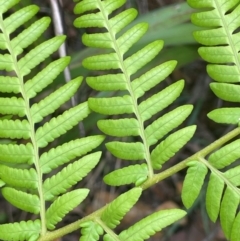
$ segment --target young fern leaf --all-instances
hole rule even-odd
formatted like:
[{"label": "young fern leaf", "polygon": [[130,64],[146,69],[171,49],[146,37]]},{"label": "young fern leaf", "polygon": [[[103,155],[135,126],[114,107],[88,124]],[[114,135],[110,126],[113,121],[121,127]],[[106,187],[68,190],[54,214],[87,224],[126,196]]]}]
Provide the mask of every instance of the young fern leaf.
[{"label": "young fern leaf", "polygon": [[[34,68],[55,52],[64,41],[65,36],[58,36],[44,42],[31,49],[31,45],[40,37],[50,24],[50,19],[45,17],[38,20],[21,32],[18,28],[35,16],[39,8],[33,5],[21,9],[14,13],[3,14],[20,1],[16,0],[0,0],[0,49],[6,54],[0,54],[0,69],[5,70],[6,76],[0,76],[0,93],[9,93],[0,98],[0,115],[9,115],[8,118],[0,118],[0,138],[12,139],[12,143],[0,143],[0,186],[3,197],[10,203],[20,209],[37,215],[36,221],[32,221],[0,225],[0,239],[17,241],[22,240],[36,241],[41,233],[42,238],[49,229],[54,229],[56,224],[70,211],[83,201],[88,194],[88,190],[82,189],[67,193],[67,189],[83,178],[99,161],[101,153],[87,154],[103,142],[104,137],[99,135],[75,140],[44,152],[39,148],[46,147],[52,141],[72,128],[91,113],[86,102],[75,106],[53,118],[49,115],[54,113],[60,106],[68,101],[76,92],[82,81],[82,77],[76,78],[55,91],[37,103],[33,104],[35,100],[30,100],[51,84],[56,77],[63,71],[70,61],[69,57],[61,58],[52,62],[40,71]],[[55,170],[62,165],[71,161],[77,157],[81,157],[81,159],[73,162],[61,170]],[[41,122],[47,115],[49,120],[41,126]],[[46,212],[46,201],[52,202]],[[45,181],[44,173],[50,173]],[[55,176],[49,172],[54,171]],[[31,74],[31,80],[27,74]],[[59,193],[64,195],[58,197]],[[28,53],[26,48],[30,49]]]},{"label": "young fern leaf", "polygon": [[107,207],[101,215],[101,219],[109,228],[113,229],[119,224],[121,220],[130,209],[132,208],[139,198],[141,196],[142,190],[141,188],[134,188],[127,192],[126,192],[118,197],[107,206]]},{"label": "young fern leaf", "polygon": [[[176,65],[176,61],[169,61],[154,68],[137,78],[132,76],[139,70],[156,57],[163,47],[163,41],[159,40],[153,42],[144,47],[134,54],[128,57],[128,51],[146,32],[149,26],[145,23],[141,23],[136,25],[124,32],[124,28],[134,20],[137,15],[136,9],[128,9],[114,16],[109,15],[125,3],[123,0],[119,1],[110,0],[100,1],[101,0],[92,1],[82,0],[76,5],[75,12],[82,15],[75,20],[75,26],[82,28],[94,27],[101,28],[105,28],[105,33],[99,32],[92,34],[84,34],[82,39],[85,45],[96,48],[104,48],[109,49],[109,53],[90,57],[83,60],[83,66],[92,70],[106,70],[103,75],[96,77],[87,77],[86,81],[93,89],[104,91],[112,91],[123,90],[125,95],[106,98],[90,98],[88,102],[90,109],[96,112],[107,115],[129,115],[129,117],[107,120],[100,120],[97,125],[101,131],[108,135],[118,137],[135,136],[140,137],[141,141],[137,142],[125,142],[115,141],[106,144],[107,149],[115,156],[122,159],[134,161],[145,160],[147,165],[134,165],[115,171],[111,174],[109,174],[103,179],[110,185],[122,185],[132,183],[139,185],[153,176],[155,165],[152,164],[151,157],[150,148],[166,135],[181,124],[190,114],[192,110],[192,106],[188,105],[179,107],[151,123],[147,126],[145,122],[152,118],[151,117],[171,104],[178,98],[184,87],[184,81],[181,80],[173,84],[149,98],[140,102],[139,98],[143,96],[145,92],[155,87],[169,75],[174,69]],[[191,137],[194,133],[193,129],[186,130],[189,134],[187,139],[173,151],[178,151]],[[118,74],[114,75],[108,72],[109,69],[118,70]],[[97,13],[89,13],[90,10]]]},{"label": "young fern leaf", "polygon": [[[238,42],[240,37],[238,32],[236,31],[240,25],[239,23],[240,7],[238,0],[230,0],[226,2],[223,2],[219,0],[211,1],[197,0],[188,0],[188,2],[191,7],[199,9],[199,12],[192,14],[192,22],[196,25],[206,29],[194,32],[195,39],[201,44],[206,46],[199,48],[199,53],[203,59],[210,63],[207,67],[207,72],[217,83],[211,83],[210,86],[214,93],[221,99],[234,102],[239,102],[239,91],[239,86],[235,84],[240,82],[240,73],[239,50],[240,50]],[[219,123],[238,124],[239,122],[239,108],[221,108],[211,111],[208,115],[209,118]],[[237,114],[238,118],[233,117]],[[207,8],[211,10],[206,10]]]},{"label": "young fern leaf", "polygon": [[129,241],[135,240],[142,241],[148,239],[148,238],[164,228],[180,219],[186,215],[186,212],[182,210],[174,209],[170,209],[172,210],[167,210],[159,211],[150,215],[147,217],[138,222],[126,230],[122,231],[119,236],[120,240]]}]

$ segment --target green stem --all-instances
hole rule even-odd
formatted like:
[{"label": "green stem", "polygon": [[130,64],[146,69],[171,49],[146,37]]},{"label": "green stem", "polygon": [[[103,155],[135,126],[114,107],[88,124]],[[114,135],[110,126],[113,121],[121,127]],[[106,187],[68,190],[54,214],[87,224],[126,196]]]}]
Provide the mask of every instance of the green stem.
[{"label": "green stem", "polygon": [[[187,163],[191,161],[196,160],[200,158],[204,158],[204,157],[223,145],[240,134],[240,127],[237,127],[237,128],[227,134],[221,138],[211,144],[205,148],[186,159],[172,167],[160,173],[155,175],[150,179],[148,180],[141,186],[144,190],[154,185],[160,181],[175,174],[176,173],[187,167]],[[100,217],[103,212],[108,206],[109,205],[105,205],[105,206],[91,214],[75,222],[52,232],[45,233],[47,234],[42,237],[40,237],[38,241],[50,241],[56,239],[74,231],[80,228],[80,224],[91,220],[93,221]]]},{"label": "green stem", "polygon": [[156,174],[150,179],[149,179],[143,184],[141,186],[144,190],[148,188],[162,180],[167,178],[187,167],[187,163],[194,160],[198,160],[200,158],[204,158],[204,157],[223,145],[227,142],[229,141],[240,134],[240,127],[237,127],[237,128],[233,130],[224,136],[214,142],[205,148],[186,159],[177,164],[170,168],[158,174]]}]

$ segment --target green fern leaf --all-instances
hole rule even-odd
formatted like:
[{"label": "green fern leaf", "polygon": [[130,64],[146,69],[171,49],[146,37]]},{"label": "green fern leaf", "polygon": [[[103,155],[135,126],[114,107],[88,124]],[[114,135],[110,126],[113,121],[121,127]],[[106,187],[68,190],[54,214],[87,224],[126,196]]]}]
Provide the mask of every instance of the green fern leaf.
[{"label": "green fern leaf", "polygon": [[37,173],[36,173],[35,169],[32,168],[28,170],[12,168],[4,165],[0,165],[0,178],[7,184],[8,184],[13,187],[23,188],[30,189],[37,189],[38,183]]},{"label": "green fern leaf", "polygon": [[190,126],[185,128],[184,128],[170,135],[163,141],[152,151],[151,156],[151,160],[153,168],[157,170],[161,169],[162,165],[172,157],[178,151],[191,139],[195,132],[196,128],[196,126]]},{"label": "green fern leaf", "polygon": [[24,163],[33,164],[34,157],[34,153],[33,146],[29,143],[25,144],[27,145],[19,144],[21,145],[12,144],[4,145],[0,145],[0,160],[9,163]]},{"label": "green fern leaf", "polygon": [[86,80],[89,86],[96,90],[103,91],[107,90],[107,91],[126,90],[127,90],[127,84],[126,82],[123,74],[110,74],[101,76],[93,77],[87,77],[87,79]]},{"label": "green fern leaf", "polygon": [[[0,56],[0,70],[12,71],[14,70],[14,66],[11,55],[7,54],[2,55],[1,53]],[[0,27],[1,29],[1,25]]]},{"label": "green fern leaf", "polygon": [[207,116],[214,121],[218,123],[231,124],[238,124],[240,120],[239,121],[240,112],[240,108],[234,107],[236,108],[232,107],[234,108],[222,108],[211,111]]},{"label": "green fern leaf", "polygon": [[39,163],[40,161],[41,171],[44,173],[48,173],[53,169],[57,168],[59,166],[64,164],[77,157],[84,155],[92,150],[101,144],[105,138],[106,137],[102,136],[98,135],[99,136],[91,136],[71,141],[55,148],[53,148],[48,152],[43,153],[40,158]]},{"label": "green fern leaf", "polygon": [[142,188],[134,188],[127,192],[126,192],[118,197],[107,206],[107,207],[101,215],[102,220],[109,228],[113,229],[118,225],[119,225],[122,219],[138,200],[142,192]]},{"label": "green fern leaf", "polygon": [[175,61],[168,61],[150,70],[144,74],[140,77],[133,80],[131,83],[132,88],[135,96],[138,98],[144,95],[144,93],[152,88],[158,84],[162,81],[173,71],[177,64],[177,62]]},{"label": "green fern leaf", "polygon": [[122,97],[102,98],[89,98],[88,102],[89,106],[92,110],[101,114],[111,115],[118,114],[122,114],[127,113],[129,114],[134,112],[134,107],[132,101],[132,99],[127,95],[126,95]]},{"label": "green fern leaf", "polygon": [[210,177],[207,189],[206,198],[206,206],[207,212],[211,220],[214,222],[216,221],[220,210],[220,205],[224,187],[224,182],[218,175],[213,172],[212,172],[210,176]]},{"label": "green fern leaf", "polygon": [[232,241],[238,241],[239,237],[240,221],[240,213],[238,213],[238,214],[234,221],[232,228],[230,239]]},{"label": "green fern leaf", "polygon": [[17,36],[11,42],[15,55],[18,55],[22,53],[25,48],[29,46],[40,37],[50,24],[50,18],[46,17],[43,17],[43,18],[33,23],[30,27],[26,29]]},{"label": "green fern leaf", "polygon": [[52,230],[54,229],[56,224],[60,222],[67,213],[72,210],[84,200],[87,196],[90,190],[86,189],[78,189],[73,191],[72,191],[65,194],[57,198],[51,205],[46,212],[46,216],[47,224],[48,229]]},{"label": "green fern leaf", "polygon": [[96,223],[92,221],[88,221],[88,222],[83,223],[80,225],[81,229],[81,233],[82,235],[79,240],[82,241],[97,241],[99,240],[99,236],[103,234],[104,232],[103,228],[97,223]]},{"label": "green fern leaf", "polygon": [[181,80],[173,84],[156,94],[144,101],[139,105],[139,110],[142,120],[145,121],[149,119],[154,115],[159,112],[172,103],[173,103],[173,101],[177,99],[182,91],[184,86],[184,82],[185,81]]},{"label": "green fern leaf", "polygon": [[5,1],[1,1],[0,4],[0,13],[2,14],[6,12],[8,10],[13,6],[17,4],[20,0],[9,0]]},{"label": "green fern leaf", "polygon": [[220,214],[220,220],[223,231],[227,239],[229,239],[231,234],[232,228],[234,222],[237,209],[238,209],[240,198],[239,191],[238,193],[234,190],[230,189],[232,188],[227,187],[224,194],[221,205]]},{"label": "green fern leaf", "polygon": [[82,81],[82,77],[79,77],[75,79],[70,81],[65,85],[58,89],[54,92],[38,103],[32,105],[31,110],[30,108],[32,118],[34,123],[40,122],[46,116],[52,113],[57,109],[64,103],[70,99],[76,92],[80,85]]},{"label": "green fern leaf", "polygon": [[97,153],[90,154],[69,165],[55,175],[45,180],[43,186],[44,192],[44,196],[45,200],[50,200],[62,193],[65,193],[67,189],[71,187],[78,182],[84,177],[96,166],[99,161],[101,154],[101,152],[95,152]]},{"label": "green fern leaf", "polygon": [[165,210],[156,212],[143,219],[132,226],[128,229],[120,233],[119,237],[121,240],[128,241],[142,241],[147,239],[151,236],[155,234],[157,232],[171,224],[180,219],[186,215],[186,212],[182,210],[176,209],[172,209],[170,210]]},{"label": "green fern leaf", "polygon": [[48,122],[43,125],[43,127],[38,128],[36,133],[36,137],[37,141],[39,147],[45,147],[48,143],[52,141],[69,130],[80,121],[86,117],[87,117],[90,112],[90,111],[86,102],[85,102],[64,112],[63,114],[55,118],[53,118]]},{"label": "green fern leaf", "polygon": [[235,161],[239,158],[240,158],[239,147],[240,149],[240,140],[238,140],[231,142],[232,143],[226,145],[212,154],[210,155],[208,160],[215,168],[220,169],[221,169],[229,165]]},{"label": "green fern leaf", "polygon": [[194,161],[187,164],[191,167],[189,167],[183,184],[182,195],[182,199],[183,203],[186,208],[190,208],[198,196],[201,190],[202,186],[204,182],[205,177],[208,171],[207,167],[203,164],[202,163],[197,161]]},{"label": "green fern leaf", "polygon": [[220,98],[227,101],[236,102],[240,102],[239,91],[240,93],[240,86],[232,84],[222,83],[211,83],[210,86],[215,95]]},{"label": "green fern leaf", "polygon": [[47,86],[52,83],[52,82],[65,68],[69,63],[70,61],[70,57],[64,57],[62,58],[61,58],[52,62],[35,76],[30,80],[27,81],[25,85],[26,93],[28,97],[28,98],[32,98],[36,96],[36,94],[40,92]]},{"label": "green fern leaf", "polygon": [[16,223],[6,224],[0,225],[0,239],[2,240],[9,241],[7,240],[18,241],[23,241],[27,240],[36,241],[40,235],[41,229],[41,225],[40,220],[30,221],[30,220],[26,222],[24,221],[20,221],[22,222]]},{"label": "green fern leaf", "polygon": [[191,105],[186,105],[177,108],[170,112],[159,118],[150,125],[147,127],[145,131],[148,144],[150,146],[154,144],[165,135],[172,130],[181,124],[190,114],[193,108]]},{"label": "green fern leaf", "polygon": [[5,114],[17,115],[21,117],[25,116],[25,103],[23,99],[21,98],[11,97],[13,98],[0,98],[0,113]]},{"label": "green fern leaf", "polygon": [[22,139],[20,138],[26,139],[30,138],[30,126],[28,121],[26,120],[21,121],[19,120],[11,120],[3,119],[5,120],[0,120],[0,137],[5,138],[18,139]]},{"label": "green fern leaf", "polygon": [[131,143],[119,142],[115,141],[106,144],[107,149],[115,156],[122,159],[127,160],[141,160],[145,159],[145,150],[143,145],[141,142]]},{"label": "green fern leaf", "polygon": [[2,190],[2,194],[5,199],[10,203],[16,207],[25,211],[30,212],[36,214],[38,214],[40,210],[40,201],[38,196],[23,192],[10,187],[3,187]]},{"label": "green fern leaf", "polygon": [[29,5],[31,6],[24,7],[10,15],[10,16],[3,21],[3,24],[6,31],[9,34],[13,33],[15,30],[29,20],[38,12],[39,9],[40,8],[35,5]]},{"label": "green fern leaf", "polygon": [[121,168],[123,169],[116,170],[108,174],[104,177],[104,182],[109,185],[116,186],[124,185],[134,183],[139,183],[139,181],[146,180],[148,176],[148,169],[146,163],[139,165],[132,165],[127,167]]},{"label": "green fern leaf", "polygon": [[22,76],[24,76],[30,73],[31,70],[53,53],[59,48],[64,41],[65,40],[65,36],[58,36],[46,41],[35,48],[33,49],[22,58],[20,59],[18,63],[20,72],[21,72]]},{"label": "green fern leaf", "polygon": [[20,93],[21,88],[20,85],[19,79],[15,77],[4,76],[0,76],[0,88],[2,93],[16,93],[14,94]]},{"label": "green fern leaf", "polygon": [[225,178],[228,178],[226,179],[235,186],[237,187],[240,186],[240,166],[236,166],[236,167],[230,169],[224,173],[223,174]]},{"label": "green fern leaf", "polygon": [[104,133],[109,135],[112,136],[122,137],[129,136],[139,136],[140,134],[140,129],[139,124],[136,119],[132,118],[124,118],[126,119],[112,120],[99,120],[97,124],[99,129]]},{"label": "green fern leaf", "polygon": [[159,40],[158,40],[151,43],[128,58],[124,61],[124,66],[125,64],[126,71],[129,75],[129,76],[135,73],[149,62],[154,58],[155,58],[162,48],[163,46],[163,41]]}]

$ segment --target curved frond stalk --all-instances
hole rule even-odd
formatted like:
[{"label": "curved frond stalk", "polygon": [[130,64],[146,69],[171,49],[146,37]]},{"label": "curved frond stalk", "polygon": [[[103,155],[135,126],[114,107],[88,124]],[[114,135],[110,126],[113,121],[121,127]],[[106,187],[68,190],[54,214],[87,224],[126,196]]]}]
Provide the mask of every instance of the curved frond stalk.
[{"label": "curved frond stalk", "polygon": [[[204,28],[204,30],[196,31],[194,32],[194,36],[197,41],[204,46],[199,48],[199,53],[203,59],[210,63],[207,67],[207,72],[217,83],[211,83],[210,86],[214,93],[221,99],[233,102],[240,102],[239,97],[239,86],[235,84],[240,83],[240,63],[239,56],[240,46],[239,44],[240,36],[237,30],[240,26],[240,5],[238,0],[223,1],[219,0],[206,1],[202,0],[197,1],[195,0],[188,0],[188,2],[191,7],[199,9],[199,12],[192,14],[192,22],[196,25]],[[230,123],[235,124],[239,123],[239,119],[234,118],[233,113],[240,113],[238,108],[219,108],[209,113],[208,117],[218,123]]]},{"label": "curved frond stalk", "polygon": [[[55,117],[50,116],[74,95],[82,82],[82,77],[78,77],[51,93],[46,97],[38,102],[33,98],[51,84],[70,62],[70,57],[66,57],[55,60],[40,71],[38,66],[53,54],[65,40],[65,36],[56,36],[37,45],[33,43],[43,34],[50,24],[50,18],[44,17],[35,21],[28,27],[21,27],[37,14],[39,7],[32,5],[20,9],[13,13],[4,14],[20,1],[16,0],[0,0],[0,48],[4,54],[0,54],[0,69],[2,70],[0,78],[0,93],[9,93],[0,98],[0,114],[10,118],[0,118],[0,138],[12,139],[12,143],[0,144],[0,186],[3,197],[14,206],[25,211],[39,215],[39,220],[12,224],[0,225],[0,240],[27,240],[34,241],[46,234],[48,229],[54,229],[56,224],[88,195],[88,190],[78,190],[67,193],[67,189],[88,174],[98,162],[101,156],[100,152],[83,156],[98,146],[104,140],[104,136],[98,136],[79,139],[51,149],[47,152],[40,150],[75,126],[80,121],[87,117],[90,112],[87,102],[78,105]],[[77,157],[81,157],[81,161],[76,161],[57,173],[54,169],[73,160]],[[45,180],[43,174],[50,172],[54,170],[56,175]],[[50,200],[52,204],[46,213],[45,206],[46,200]],[[58,184],[56,189],[50,184],[56,186],[56,180]],[[64,195],[58,197],[59,193]],[[56,197],[55,201],[50,199]]]},{"label": "curved frond stalk", "polygon": [[[128,26],[136,17],[137,13],[135,9],[128,9],[116,15],[111,15],[112,12],[117,9],[125,3],[125,1],[104,0],[104,1],[97,0],[93,1],[82,0],[76,5],[75,12],[82,15],[75,20],[75,26],[82,28],[95,27],[101,29],[93,34],[84,34],[82,39],[85,45],[96,48],[104,48],[109,50],[109,54],[102,54],[89,57],[83,60],[84,67],[91,70],[104,70],[104,74],[97,77],[87,77],[86,81],[91,88],[101,91],[115,91],[122,90],[125,95],[106,98],[90,98],[88,102],[91,110],[106,115],[119,115],[118,119],[114,118],[110,120],[99,120],[98,125],[99,129],[106,134],[117,137],[135,136],[140,137],[140,142],[124,142],[116,141],[107,143],[107,149],[114,155],[119,158],[132,161],[145,160],[147,165],[147,174],[145,165],[135,165],[115,171],[113,175],[109,174],[104,179],[108,184],[115,185],[122,185],[128,183],[133,183],[139,185],[154,175],[154,169],[159,169],[160,165],[154,165],[151,159],[150,148],[157,143],[169,133],[180,125],[190,114],[192,110],[192,106],[182,106],[163,116],[151,123],[149,120],[156,114],[163,110],[171,104],[178,98],[182,91],[184,86],[184,81],[180,80],[154,95],[142,101],[138,100],[148,91],[154,88],[168,76],[172,73],[176,65],[176,61],[169,61],[154,68],[137,78],[135,76],[144,66],[156,57],[163,47],[163,41],[157,40],[151,43],[129,56],[128,52],[139,39],[147,32],[148,26],[146,23],[139,23],[125,31],[124,28]],[[189,137],[175,150],[178,151],[192,136],[195,129],[186,129],[186,133],[189,133]],[[130,173],[133,167],[137,167],[139,174],[135,173],[130,178]],[[107,70],[117,70],[118,74],[112,74]],[[120,117],[122,114],[129,115],[125,118]],[[89,13],[89,11],[94,11],[97,13]],[[113,176],[118,175],[118,180]],[[169,153],[171,148],[167,146]],[[169,154],[169,158],[175,154]],[[100,31],[104,28],[104,32]]]}]

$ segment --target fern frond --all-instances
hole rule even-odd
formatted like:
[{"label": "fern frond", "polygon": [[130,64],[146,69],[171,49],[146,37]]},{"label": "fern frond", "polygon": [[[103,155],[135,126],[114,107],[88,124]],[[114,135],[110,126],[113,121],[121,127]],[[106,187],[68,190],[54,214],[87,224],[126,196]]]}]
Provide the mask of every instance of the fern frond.
[{"label": "fern frond", "polygon": [[[240,71],[239,52],[239,34],[237,30],[240,25],[239,22],[240,6],[238,1],[234,0],[226,1],[222,2],[218,0],[216,1],[208,1],[206,2],[202,1],[188,0],[188,3],[193,7],[199,9],[199,12],[192,14],[192,22],[196,25],[204,28],[204,30],[194,32],[194,36],[197,41],[205,47],[199,47],[199,53],[203,59],[210,63],[207,67],[207,72],[215,81],[224,83],[212,83],[210,86],[214,93],[220,98],[228,101],[239,102],[239,98],[237,93],[239,93],[239,86],[235,84],[239,82]],[[232,119],[230,121],[229,115],[238,111],[238,116],[240,112],[234,108],[220,108],[211,112],[208,117],[218,123],[230,123],[234,124],[239,123],[239,119],[237,122]]]},{"label": "fern frond", "polygon": [[36,241],[40,235],[41,227],[41,225],[40,220],[30,221],[30,220],[26,222],[24,221],[20,221],[22,222],[16,223],[6,224],[0,225],[0,239],[3,240],[22,241],[28,240],[31,241]]},{"label": "fern frond", "polygon": [[170,209],[172,210],[165,210],[156,212],[143,219],[132,226],[128,229],[120,233],[119,237],[121,240],[128,241],[136,240],[141,241],[148,239],[149,237],[153,235],[157,232],[171,224],[180,219],[186,215],[186,212],[182,210],[174,209]]},{"label": "fern frond", "polygon": [[[137,14],[135,9],[128,9],[116,15],[110,15],[113,9],[119,8],[125,1],[121,1],[120,5],[115,0],[94,1],[88,2],[83,0],[75,7],[75,12],[83,14],[75,20],[75,26],[82,28],[94,27],[106,29],[93,34],[83,34],[83,43],[89,47],[110,49],[108,53],[89,57],[83,60],[83,66],[88,69],[95,70],[105,70],[103,75],[96,77],[87,77],[86,81],[92,88],[102,91],[112,91],[123,90],[123,94],[119,93],[118,96],[106,98],[89,98],[88,102],[90,109],[98,113],[106,115],[118,115],[127,114],[128,116],[123,118],[120,116],[111,120],[99,120],[98,125],[99,129],[108,135],[118,137],[137,136],[141,139],[138,143],[114,141],[106,144],[107,149],[115,156],[126,160],[146,160],[148,169],[148,174],[146,177],[145,166],[131,166],[137,167],[140,172],[138,175],[134,170],[132,178],[129,176],[131,167],[120,170],[107,175],[104,180],[109,184],[116,185],[131,183],[138,185],[143,182],[149,177],[153,176],[153,168],[150,153],[150,147],[160,141],[164,136],[177,127],[189,116],[192,110],[192,106],[184,106],[180,107],[150,123],[144,123],[156,114],[163,110],[177,99],[182,91],[184,86],[184,81],[181,80],[173,84],[149,98],[139,101],[139,98],[166,78],[172,72],[176,65],[176,61],[169,61],[159,65],[137,78],[135,76],[144,66],[156,57],[163,47],[163,40],[157,40],[140,49],[133,54],[129,56],[128,52],[139,39],[146,33],[148,26],[146,23],[140,23],[125,31],[124,28],[128,26],[135,18]],[[114,75],[107,71],[111,69],[118,70],[118,74]],[[194,132],[189,130],[189,139],[181,145],[185,145]],[[88,10],[96,10],[96,13],[89,13]],[[119,177],[119,180],[114,179],[114,174]],[[109,11],[106,6],[112,6]],[[176,151],[182,147],[180,144]],[[167,151],[171,152],[170,147]]]},{"label": "fern frond", "polygon": [[119,224],[121,220],[125,215],[133,206],[137,201],[142,193],[142,189],[140,188],[134,188],[127,192],[126,192],[118,197],[107,206],[107,207],[101,215],[101,219],[109,228],[113,229]]},{"label": "fern frond", "polygon": [[48,209],[46,213],[47,226],[50,230],[54,229],[56,224],[60,222],[65,215],[70,211],[72,210],[84,200],[87,196],[90,190],[86,189],[78,189],[73,191],[72,191],[62,195],[55,200]]},{"label": "fern frond", "polygon": [[44,196],[45,200],[50,200],[54,198],[54,197],[66,192],[66,190],[78,182],[84,177],[96,166],[99,161],[101,155],[100,151],[95,153],[87,155],[79,160],[74,162],[73,164],[70,164],[57,174],[45,180],[44,185],[43,183],[44,192]]},{"label": "fern frond", "polygon": [[13,205],[25,211],[30,212],[36,214],[38,214],[40,210],[40,201],[38,196],[18,190],[15,189],[10,187],[3,187],[2,190],[2,194],[5,199]]},{"label": "fern frond", "polygon": [[0,113],[4,114],[8,114],[17,115],[20,117],[26,116],[25,115],[25,104],[23,99],[21,98],[11,97],[13,98],[9,98],[5,97],[7,98],[0,98]]}]

